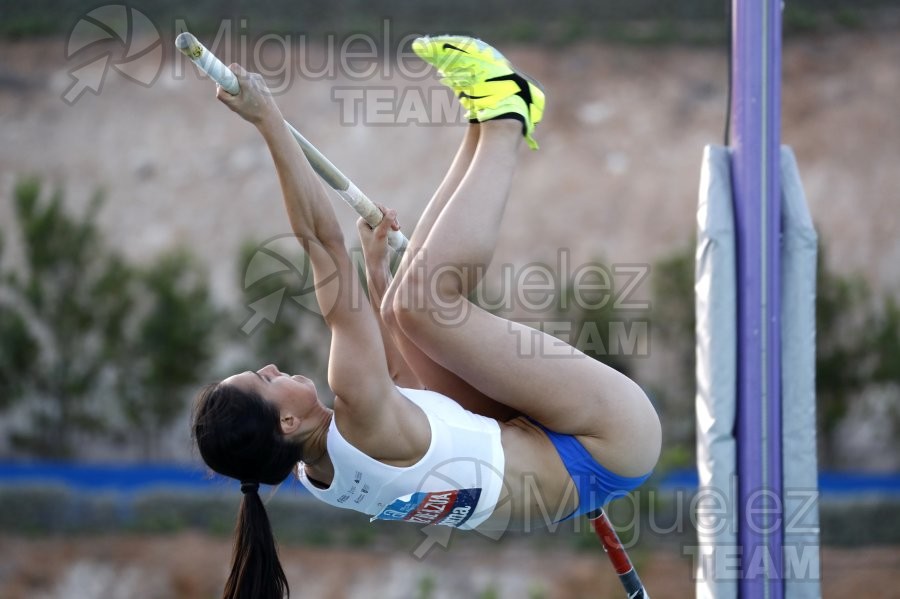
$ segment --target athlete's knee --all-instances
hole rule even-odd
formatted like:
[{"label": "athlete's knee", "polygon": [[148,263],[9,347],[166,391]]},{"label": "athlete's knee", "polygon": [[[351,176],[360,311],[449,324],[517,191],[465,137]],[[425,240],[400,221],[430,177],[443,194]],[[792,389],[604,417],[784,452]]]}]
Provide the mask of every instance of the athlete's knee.
[{"label": "athlete's knee", "polygon": [[434,291],[429,286],[427,277],[421,272],[408,271],[403,277],[389,301],[382,305],[382,315],[392,322],[407,334],[413,333],[427,323],[429,314],[434,311],[435,301]]},{"label": "athlete's knee", "polygon": [[414,338],[424,329],[437,325],[446,326],[460,321],[462,316],[469,308],[467,299],[462,295],[462,287],[465,274],[460,268],[454,266],[445,268],[410,268],[403,275],[389,303],[382,306],[382,315],[392,320],[406,336]]},{"label": "athlete's knee", "polygon": [[411,268],[404,273],[395,287],[391,301],[392,310],[396,313],[405,313],[429,305],[431,296],[430,283],[431,278],[428,271],[421,268]]},{"label": "athlete's knee", "polygon": [[381,307],[381,314],[383,319],[388,326],[395,326],[404,331],[412,322],[415,311],[413,298],[415,290],[414,282],[410,280],[408,271],[395,284],[391,292],[385,299]]},{"label": "athlete's knee", "polygon": [[444,265],[431,265],[427,268],[417,269],[411,269],[407,274],[404,281],[418,299],[419,304],[429,306],[444,305],[455,300],[463,295],[463,290],[469,277],[468,269],[455,264],[446,264]]},{"label": "athlete's knee", "polygon": [[397,294],[393,292],[389,292],[383,299],[380,308],[380,316],[386,327],[391,330],[399,329],[399,323],[397,317],[397,313],[394,307],[394,300]]}]

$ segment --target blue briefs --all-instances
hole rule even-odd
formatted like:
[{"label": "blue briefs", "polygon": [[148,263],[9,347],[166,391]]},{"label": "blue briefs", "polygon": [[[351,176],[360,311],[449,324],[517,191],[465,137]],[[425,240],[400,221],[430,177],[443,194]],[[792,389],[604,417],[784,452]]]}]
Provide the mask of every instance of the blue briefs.
[{"label": "blue briefs", "polygon": [[578,493],[579,503],[575,511],[561,520],[563,521],[595,511],[614,499],[625,496],[628,492],[638,487],[650,477],[650,473],[637,477],[625,477],[612,472],[596,461],[579,441],[572,435],[557,433],[532,420],[538,426],[544,431],[555,447],[562,461],[574,482]]}]

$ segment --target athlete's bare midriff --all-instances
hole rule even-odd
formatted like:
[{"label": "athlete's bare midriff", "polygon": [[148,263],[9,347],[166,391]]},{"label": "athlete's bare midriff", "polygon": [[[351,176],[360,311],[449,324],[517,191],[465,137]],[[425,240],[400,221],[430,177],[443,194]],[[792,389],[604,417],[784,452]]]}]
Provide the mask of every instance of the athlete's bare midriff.
[{"label": "athlete's bare midriff", "polygon": [[570,514],[578,506],[577,493],[571,478],[552,444],[540,428],[523,416],[500,424],[505,461],[504,487],[494,513],[479,529],[490,530],[504,529],[525,531],[544,528]]},{"label": "athlete's bare midriff", "polygon": [[[494,514],[480,528],[489,529],[506,528],[517,530],[545,528],[571,514],[579,505],[577,489],[555,447],[542,429],[526,417],[521,416],[500,424],[505,460],[504,489]],[[575,435],[578,441],[598,463],[623,476],[641,476],[648,470],[636,470],[628,450],[623,451],[624,446],[630,447],[632,456],[636,451],[633,442],[624,443],[621,439],[605,439],[595,436]],[[650,413],[646,423],[641,423],[642,427],[659,426],[654,411]]]}]

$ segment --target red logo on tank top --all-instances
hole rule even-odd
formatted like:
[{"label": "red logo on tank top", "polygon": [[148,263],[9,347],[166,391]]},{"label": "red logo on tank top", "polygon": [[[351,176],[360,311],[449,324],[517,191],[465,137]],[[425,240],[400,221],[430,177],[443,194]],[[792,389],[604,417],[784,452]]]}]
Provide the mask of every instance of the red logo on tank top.
[{"label": "red logo on tank top", "polygon": [[393,501],[380,513],[372,519],[402,521],[425,525],[442,525],[456,527],[464,523],[474,513],[482,489],[464,489],[438,492],[419,492],[401,497]]}]

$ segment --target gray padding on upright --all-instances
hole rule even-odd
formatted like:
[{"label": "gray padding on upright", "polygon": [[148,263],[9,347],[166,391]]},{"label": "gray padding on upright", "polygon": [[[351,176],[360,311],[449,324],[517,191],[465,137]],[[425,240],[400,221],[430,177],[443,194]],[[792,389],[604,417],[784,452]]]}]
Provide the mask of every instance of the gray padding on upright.
[{"label": "gray padding on upright", "polygon": [[737,597],[738,589],[735,571],[737,539],[733,523],[736,516],[736,498],[733,480],[736,469],[736,442],[733,435],[736,411],[737,373],[737,356],[736,252],[729,149],[709,144],[704,150],[699,195],[695,285],[697,353],[696,367],[697,385],[696,408],[697,430],[697,459],[700,500],[697,504],[696,520],[700,555],[695,556],[697,567],[696,597],[701,598],[729,599]]},{"label": "gray padding on upright", "polygon": [[781,286],[782,392],[782,437],[783,459],[785,599],[808,599],[820,597],[819,529],[818,508],[815,394],[815,318],[817,237],[808,208],[795,157],[791,149],[783,145],[781,152],[782,210]]}]

